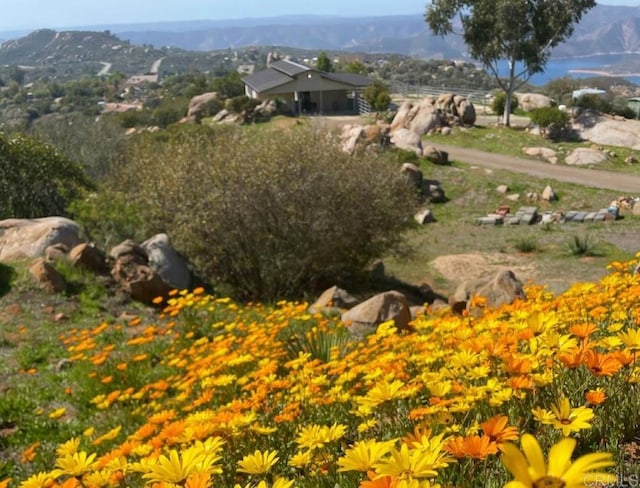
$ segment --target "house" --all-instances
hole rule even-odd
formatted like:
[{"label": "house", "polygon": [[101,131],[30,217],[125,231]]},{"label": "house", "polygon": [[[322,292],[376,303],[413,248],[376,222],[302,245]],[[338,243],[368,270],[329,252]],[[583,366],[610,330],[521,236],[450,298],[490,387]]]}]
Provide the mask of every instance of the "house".
[{"label": "house", "polygon": [[350,73],[333,73],[325,72],[288,60],[279,60],[272,63],[269,68],[255,73],[242,79],[245,85],[245,94],[251,98],[260,100],[271,99],[277,99],[289,108],[291,112],[298,114],[351,113],[358,113],[360,90],[372,84],[372,80],[364,76]]}]

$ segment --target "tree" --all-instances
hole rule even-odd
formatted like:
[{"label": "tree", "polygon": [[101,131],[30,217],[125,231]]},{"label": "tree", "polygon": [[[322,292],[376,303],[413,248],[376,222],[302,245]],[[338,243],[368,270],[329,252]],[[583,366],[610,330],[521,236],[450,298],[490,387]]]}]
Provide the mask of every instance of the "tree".
[{"label": "tree", "polygon": [[364,100],[371,106],[372,110],[379,112],[387,109],[391,101],[391,99],[388,88],[382,81],[375,79],[373,83],[365,88],[362,93]]},{"label": "tree", "polygon": [[319,55],[317,60],[316,67],[319,71],[328,72],[333,72],[333,66],[331,61],[325,51],[321,51]]},{"label": "tree", "polygon": [[[514,92],[534,74],[543,72],[552,48],[570,36],[573,31],[574,24],[580,21],[583,15],[596,4],[596,0],[434,0],[426,7],[425,20],[433,33],[442,36],[455,32],[458,27],[454,25],[453,18],[459,17],[460,32],[473,58],[481,62],[495,77],[499,85],[507,93],[503,116],[503,123],[508,126],[510,122],[511,102]],[[508,76],[504,79],[499,74],[499,61],[506,61],[508,66]]]},{"label": "tree", "polygon": [[365,76],[368,75],[368,70],[364,63],[358,60],[355,60],[348,63],[345,68],[344,71],[348,73],[360,74]]}]

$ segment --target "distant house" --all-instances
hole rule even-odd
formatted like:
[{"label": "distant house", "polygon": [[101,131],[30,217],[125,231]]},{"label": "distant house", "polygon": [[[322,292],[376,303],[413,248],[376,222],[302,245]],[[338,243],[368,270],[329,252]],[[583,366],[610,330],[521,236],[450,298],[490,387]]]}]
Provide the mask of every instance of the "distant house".
[{"label": "distant house", "polygon": [[279,60],[272,63],[268,69],[257,72],[242,79],[245,85],[245,95],[258,100],[271,99],[278,99],[287,105],[292,112],[298,114],[307,113],[311,114],[336,113],[357,113],[360,90],[372,84],[372,80],[364,76],[350,73],[334,73],[324,72],[287,60]]}]

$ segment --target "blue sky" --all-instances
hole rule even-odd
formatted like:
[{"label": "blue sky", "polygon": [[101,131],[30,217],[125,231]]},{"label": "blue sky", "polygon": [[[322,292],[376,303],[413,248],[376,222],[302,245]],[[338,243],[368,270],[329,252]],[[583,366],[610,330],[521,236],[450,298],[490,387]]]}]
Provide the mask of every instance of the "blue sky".
[{"label": "blue sky", "polygon": [[[422,14],[427,0],[305,0],[199,0],[4,0],[0,17],[0,30],[15,30],[45,28],[54,28],[140,22],[212,19],[224,19],[295,14],[337,15],[349,16],[361,15]],[[640,6],[640,0],[601,0],[599,3]]]}]

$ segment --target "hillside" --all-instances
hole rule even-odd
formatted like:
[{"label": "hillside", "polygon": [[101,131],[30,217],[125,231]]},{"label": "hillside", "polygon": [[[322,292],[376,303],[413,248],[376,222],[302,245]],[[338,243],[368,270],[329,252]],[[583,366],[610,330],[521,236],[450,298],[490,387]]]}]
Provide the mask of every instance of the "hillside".
[{"label": "hillside", "polygon": [[66,31],[58,32],[48,29],[31,32],[26,36],[0,44],[0,66],[20,66],[26,73],[28,79],[32,80],[44,76],[57,79],[72,79],[87,75],[106,74],[117,72],[127,75],[137,75],[157,71],[166,74],[181,73],[196,68],[204,72],[225,64],[227,52],[190,52],[173,48],[157,49],[150,45],[137,45],[121,39],[108,31]]}]

